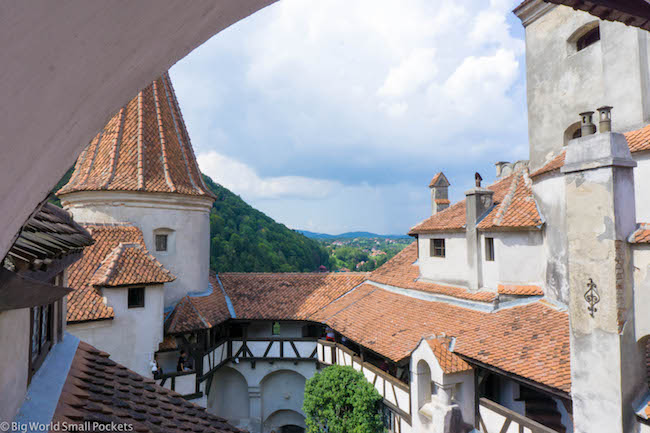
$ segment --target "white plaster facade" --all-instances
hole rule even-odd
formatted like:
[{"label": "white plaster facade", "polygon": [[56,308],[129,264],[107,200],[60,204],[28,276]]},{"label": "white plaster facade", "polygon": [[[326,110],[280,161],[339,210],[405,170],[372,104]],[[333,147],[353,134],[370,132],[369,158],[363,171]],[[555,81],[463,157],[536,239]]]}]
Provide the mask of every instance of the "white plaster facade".
[{"label": "white plaster facade", "polygon": [[148,377],[152,376],[150,363],[163,337],[164,285],[145,286],[145,302],[143,308],[128,308],[128,287],[102,288],[102,295],[106,300],[107,304],[113,308],[115,315],[114,319],[67,324],[67,331],[93,346],[110,354],[112,359],[124,365],[143,376]]},{"label": "white plaster facade", "polygon": [[[209,289],[209,247],[210,237],[209,214],[213,199],[208,197],[197,197],[175,194],[140,192],[90,191],[69,193],[61,196],[63,206],[72,212],[76,221],[90,223],[130,223],[141,229],[147,249],[161,263],[176,276],[176,280],[165,284],[165,308],[170,307],[187,294],[204,292]],[[156,251],[155,236],[158,232],[168,234],[168,251]]]}]

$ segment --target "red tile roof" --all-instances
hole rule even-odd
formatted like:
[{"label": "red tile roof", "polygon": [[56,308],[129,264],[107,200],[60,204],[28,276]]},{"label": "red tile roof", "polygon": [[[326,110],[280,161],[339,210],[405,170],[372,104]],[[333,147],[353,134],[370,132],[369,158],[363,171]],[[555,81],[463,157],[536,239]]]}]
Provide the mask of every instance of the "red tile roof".
[{"label": "red tile roof", "polygon": [[[538,228],[542,223],[542,218],[539,213],[531,187],[532,183],[526,171],[522,170],[496,182],[487,188],[494,191],[493,199],[494,206],[478,225],[479,229],[484,230],[523,229]],[[409,235],[448,231],[461,231],[465,229],[466,222],[465,199],[432,216],[410,229]]]},{"label": "red tile roof", "polygon": [[175,276],[165,269],[157,259],[147,252],[143,245],[139,243],[126,243],[120,242],[104,259],[99,267],[90,280],[90,284],[95,286],[112,287],[138,284],[167,283],[175,280]]},{"label": "red tile roof", "polygon": [[505,295],[528,296],[543,296],[544,292],[542,288],[538,286],[534,285],[524,285],[498,284],[498,293]]},{"label": "red tile roof", "polygon": [[391,286],[416,290],[429,293],[482,302],[492,302],[496,297],[496,293],[492,292],[472,292],[464,288],[455,287],[437,284],[419,280],[420,276],[419,268],[415,263],[417,259],[417,241],[414,241],[394,257],[383,265],[371,273],[368,279],[374,282]]},{"label": "red tile roof", "polygon": [[536,171],[532,174],[531,173],[531,178],[534,178],[544,174],[552,172],[559,171],[564,164],[566,154],[566,150],[562,150],[559,154],[541,168]]},{"label": "red tile roof", "polygon": [[438,172],[432,179],[429,185],[429,187],[440,186],[449,186],[450,184],[448,180],[445,175],[441,172]]},{"label": "red tile roof", "polygon": [[160,386],[150,379],[146,379],[109,359],[109,355],[98,350],[84,342],[80,342],[74,357],[55,410],[52,422],[57,423],[83,426],[84,422],[92,423],[97,422],[104,425],[117,424],[125,424],[137,432],[198,432],[211,433],[244,432],[230,424],[224,419],[208,413],[206,409],[188,402],[178,394]]},{"label": "red tile roof", "polygon": [[166,322],[166,332],[170,334],[187,332],[193,330],[209,328],[231,318],[225,298],[221,289],[221,285],[230,299],[237,319],[278,320],[306,320],[316,311],[360,284],[367,279],[367,273],[223,273],[209,276],[214,290],[211,295],[200,297],[187,297],[180,301]]},{"label": "red tile roof", "polygon": [[449,374],[461,372],[469,370],[472,368],[469,364],[450,350],[451,338],[445,337],[438,337],[426,340],[433,352],[444,373]]},{"label": "red tile roof", "polygon": [[445,335],[456,339],[453,353],[493,366],[504,371],[568,393],[571,381],[568,315],[541,301],[488,313],[439,302],[426,301],[390,292],[366,283],[317,312],[311,319],[326,324],[352,340],[397,362],[409,356],[424,335]]},{"label": "red tile roof", "polygon": [[[113,309],[105,304],[99,291],[92,285],[95,274],[100,270],[102,275],[96,276],[98,280],[106,275],[109,262],[104,263],[106,258],[122,243],[129,244],[137,244],[141,246],[141,252],[147,255],[142,234],[139,228],[128,225],[96,225],[84,225],[94,239],[95,244],[84,249],[82,258],[71,266],[68,270],[68,286],[75,289],[67,298],[67,319],[68,323],[95,320],[112,319],[114,315]],[[123,256],[116,264],[125,266],[124,270],[117,266],[111,271],[108,283],[133,284],[158,283],[161,275],[157,272],[153,274],[150,273],[154,265],[160,269],[161,265],[157,261],[152,264],[152,257],[143,258],[142,254],[134,253],[133,257],[130,253]],[[147,263],[147,273],[142,275],[135,271],[134,265]],[[167,270],[161,271],[171,277]],[[130,247],[127,251],[134,252]],[[143,281],[150,278],[152,281]]]},{"label": "red tile roof", "polygon": [[641,223],[638,227],[630,236],[628,240],[631,243],[650,243],[650,224],[645,223]]},{"label": "red tile roof", "polygon": [[169,76],[166,72],[124,106],[91,142],[78,159],[70,181],[56,193],[62,195],[77,191],[95,191],[100,190],[123,191],[140,191],[174,193],[197,196],[215,197],[204,184]]}]

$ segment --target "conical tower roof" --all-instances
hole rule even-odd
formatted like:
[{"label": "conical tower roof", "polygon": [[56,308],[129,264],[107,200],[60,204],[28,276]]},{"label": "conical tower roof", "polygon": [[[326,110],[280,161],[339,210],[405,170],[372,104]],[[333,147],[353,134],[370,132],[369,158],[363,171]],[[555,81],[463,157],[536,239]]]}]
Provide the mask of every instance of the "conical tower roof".
[{"label": "conical tower roof", "polygon": [[115,114],[100,133],[93,139],[77,160],[74,171],[69,182],[56,193],[62,195],[78,191],[137,191],[163,193],[173,193],[196,196],[214,197],[203,182],[188,134],[169,75],[165,73],[142,91]]}]

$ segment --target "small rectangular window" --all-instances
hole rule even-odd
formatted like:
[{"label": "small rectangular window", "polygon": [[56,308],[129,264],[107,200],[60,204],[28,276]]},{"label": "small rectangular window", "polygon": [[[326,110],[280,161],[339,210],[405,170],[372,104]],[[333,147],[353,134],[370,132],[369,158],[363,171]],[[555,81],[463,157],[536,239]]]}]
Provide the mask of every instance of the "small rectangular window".
[{"label": "small rectangular window", "polygon": [[141,308],[145,306],[145,287],[139,287],[135,288],[128,288],[128,308]]},{"label": "small rectangular window", "polygon": [[431,257],[445,257],[445,239],[431,239],[430,249],[430,253]]},{"label": "small rectangular window", "polygon": [[494,242],[494,238],[490,237],[486,237],[485,240],[485,260],[488,261],[494,261],[495,259]]},{"label": "small rectangular window", "polygon": [[31,381],[32,375],[36,372],[43,362],[53,343],[53,316],[54,304],[32,307],[30,311],[31,326],[30,333],[31,340],[30,351],[30,356],[29,381]]},{"label": "small rectangular window", "polygon": [[156,251],[167,251],[168,247],[168,235],[166,234],[159,234],[155,235],[155,241]]},{"label": "small rectangular window", "polygon": [[272,327],[272,335],[276,336],[279,335],[280,335],[280,331],[281,327],[279,322],[273,322]]}]

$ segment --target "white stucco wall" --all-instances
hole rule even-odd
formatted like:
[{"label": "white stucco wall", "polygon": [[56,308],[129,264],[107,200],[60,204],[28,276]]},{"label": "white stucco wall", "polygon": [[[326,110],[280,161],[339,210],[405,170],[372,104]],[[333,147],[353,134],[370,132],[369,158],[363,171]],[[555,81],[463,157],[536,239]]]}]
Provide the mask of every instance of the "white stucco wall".
[{"label": "white stucco wall", "polygon": [[227,367],[222,367],[214,374],[207,401],[207,411],[224,418],[235,425],[241,428],[248,425],[250,414],[250,410],[248,390],[248,384],[244,376],[239,372],[234,369]]},{"label": "white stucco wall", "polygon": [[[418,241],[419,255],[418,262],[420,269],[421,277],[436,282],[468,286],[469,269],[467,261],[467,253],[465,232],[459,233],[441,233],[432,235],[428,234],[423,234],[418,236]],[[441,238],[445,239],[445,257],[431,257],[430,252],[430,239]]]},{"label": "white stucco wall", "polygon": [[[475,402],[474,379],[474,371],[470,370],[463,373],[445,374],[427,342],[423,340],[413,352],[410,360],[411,378],[410,387],[411,397],[412,431],[417,432],[442,432],[440,422],[447,407],[440,405],[438,396],[435,389],[430,390],[434,393],[430,396],[426,396],[419,387],[427,378],[421,378],[418,364],[423,361],[429,368],[431,381],[435,384],[435,388],[441,385],[453,385],[454,403],[460,408],[464,423],[474,424],[474,406]],[[433,418],[423,414],[420,410],[428,399],[433,403]]]},{"label": "white stucco wall", "polygon": [[[142,230],[147,249],[169,270],[176,276],[176,280],[165,284],[165,307],[172,306],[189,292],[202,292],[209,288],[209,244],[210,240],[209,213],[213,201],[208,198],[199,199],[178,194],[132,193],[101,191],[99,192],[78,192],[61,196],[63,205],[72,212],[76,221],[81,222],[110,223],[127,222],[135,225]],[[155,232],[160,229],[171,229],[167,252],[157,252],[155,248]]]},{"label": "white stucco wall", "polygon": [[272,321],[266,322],[254,322],[249,325],[247,329],[247,336],[250,338],[302,338],[302,329],[305,324],[304,322],[280,322],[280,335],[272,335]]},{"label": "white stucco wall", "polygon": [[260,385],[261,389],[262,409],[262,417],[265,423],[269,417],[275,413],[282,410],[289,410],[297,413],[302,414],[302,407],[304,399],[304,393],[306,378],[298,373],[291,370],[280,370],[267,375],[262,381]]},{"label": "white stucco wall", "polygon": [[572,50],[568,40],[579,29],[584,25],[597,20],[593,15],[567,7],[553,7],[526,27],[526,53],[528,116],[531,168],[536,170],[564,145],[564,132],[571,125],[579,121],[579,112],[592,111],[603,105],[613,105],[613,130],[624,130],[639,125],[648,119],[650,115],[648,88],[648,32],[616,22],[600,21],[601,41],[578,52]]},{"label": "white stucco wall", "polygon": [[[528,231],[500,232],[481,232],[479,236],[480,247],[482,248],[482,261],[483,287],[496,289],[499,284],[541,284],[543,280],[544,262],[543,236],[541,230],[532,230]],[[494,237],[495,260],[491,262],[485,260],[484,250],[486,237]]]},{"label": "white stucco wall", "polygon": [[650,317],[647,313],[650,302],[650,245],[646,244],[635,244],[632,248],[632,260],[634,268],[634,297],[635,319],[636,337],[637,341],[650,333]]},{"label": "white stucco wall", "polygon": [[569,300],[568,271],[568,242],[566,232],[566,217],[565,184],[564,175],[558,172],[538,176],[534,181],[532,189],[540,210],[545,220],[543,231],[544,241],[544,274],[543,278],[545,294],[548,298],[567,304]]},{"label": "white stucco wall", "polygon": [[115,316],[113,320],[94,321],[75,324],[68,324],[67,331],[93,346],[110,354],[113,360],[146,377],[152,377],[150,363],[163,337],[163,304],[164,294],[162,285],[146,286],[145,293],[145,308],[128,308],[128,288],[109,288],[103,289],[102,294],[107,300],[107,304],[114,309]]},{"label": "white stucco wall", "polygon": [[635,202],[636,204],[636,214],[637,222],[641,222],[650,223],[650,201],[648,198],[650,195],[650,187],[648,184],[648,179],[650,179],[650,152],[634,153],[633,156],[638,165],[634,169]]},{"label": "white stucco wall", "polygon": [[23,309],[0,312],[0,364],[3,368],[0,368],[0,421],[12,421],[20,407],[26,394],[28,377],[30,324],[30,309]]}]

